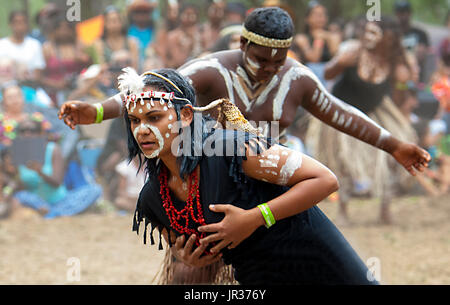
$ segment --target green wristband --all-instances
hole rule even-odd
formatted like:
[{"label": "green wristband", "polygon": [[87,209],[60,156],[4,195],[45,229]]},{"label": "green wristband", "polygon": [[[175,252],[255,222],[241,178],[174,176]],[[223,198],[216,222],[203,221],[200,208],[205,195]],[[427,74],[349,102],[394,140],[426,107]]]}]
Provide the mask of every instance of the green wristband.
[{"label": "green wristband", "polygon": [[96,115],[96,119],[95,123],[98,124],[102,122],[103,121],[104,111],[103,106],[99,103],[95,103],[94,106],[96,107],[97,111]]},{"label": "green wristband", "polygon": [[265,220],[266,224],[266,228],[269,228],[276,223],[275,219],[267,203],[265,203],[263,204],[258,205],[258,207],[260,210]]}]

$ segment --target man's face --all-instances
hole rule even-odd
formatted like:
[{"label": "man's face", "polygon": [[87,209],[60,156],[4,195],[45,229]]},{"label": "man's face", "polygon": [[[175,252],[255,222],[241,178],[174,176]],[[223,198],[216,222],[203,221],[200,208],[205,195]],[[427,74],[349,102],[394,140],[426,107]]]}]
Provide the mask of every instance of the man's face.
[{"label": "man's face", "polygon": [[139,27],[143,28],[149,25],[149,24],[151,20],[151,14],[152,12],[147,10],[143,10],[141,11],[136,11],[132,13],[132,19],[135,24]]},{"label": "man's face", "polygon": [[288,51],[288,48],[273,48],[261,46],[251,43],[247,46],[247,41],[241,39],[241,49],[244,54],[243,59],[245,68],[251,78],[258,82],[265,82],[270,80],[276,74],[280,71],[286,60]]},{"label": "man's face", "polygon": [[409,11],[405,10],[406,11],[400,11],[396,12],[396,15],[399,22],[402,26],[408,26],[410,22],[410,18],[411,14]]},{"label": "man's face", "polygon": [[181,24],[188,27],[196,24],[198,20],[198,16],[196,10],[192,8],[186,8],[183,12],[180,17]]},{"label": "man's face", "polygon": [[10,24],[11,30],[14,36],[20,37],[24,37],[27,34],[28,30],[28,21],[26,17],[22,15],[18,14],[20,15],[16,15],[11,21]]},{"label": "man's face", "polygon": [[208,15],[209,19],[217,22],[223,20],[225,13],[224,8],[224,4],[222,3],[213,3],[208,9]]}]

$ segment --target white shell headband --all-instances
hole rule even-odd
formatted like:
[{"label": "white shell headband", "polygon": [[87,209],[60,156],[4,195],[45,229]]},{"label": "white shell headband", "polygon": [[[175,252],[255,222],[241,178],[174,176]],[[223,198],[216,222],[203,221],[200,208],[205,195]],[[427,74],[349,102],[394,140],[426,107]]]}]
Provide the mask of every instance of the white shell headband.
[{"label": "white shell headband", "polygon": [[129,109],[130,103],[134,104],[132,112],[136,106],[136,103],[140,100],[141,105],[144,105],[144,99],[150,99],[150,104],[147,103],[147,107],[154,106],[154,102],[153,99],[160,99],[161,106],[167,100],[169,109],[173,106],[172,102],[176,100],[187,102],[188,104],[192,105],[190,100],[183,98],[176,97],[174,92],[166,93],[168,92],[150,91],[144,91],[145,84],[143,79],[147,75],[152,75],[164,80],[173,86],[179,93],[183,94],[183,92],[170,80],[162,75],[155,72],[146,72],[139,76],[136,71],[131,66],[123,69],[124,73],[118,77],[119,89],[122,92],[126,92],[126,108]]}]

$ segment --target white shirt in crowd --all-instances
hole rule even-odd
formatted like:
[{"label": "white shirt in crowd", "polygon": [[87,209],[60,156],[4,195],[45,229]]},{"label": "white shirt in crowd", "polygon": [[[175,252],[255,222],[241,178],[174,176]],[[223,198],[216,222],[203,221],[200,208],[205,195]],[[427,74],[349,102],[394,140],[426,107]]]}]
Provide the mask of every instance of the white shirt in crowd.
[{"label": "white shirt in crowd", "polygon": [[21,67],[27,67],[29,72],[32,72],[37,69],[44,69],[46,65],[43,54],[42,47],[41,43],[37,40],[33,38],[26,36],[21,44],[17,44],[11,41],[10,37],[7,37],[0,39],[0,57],[4,57],[11,58],[15,63]]}]

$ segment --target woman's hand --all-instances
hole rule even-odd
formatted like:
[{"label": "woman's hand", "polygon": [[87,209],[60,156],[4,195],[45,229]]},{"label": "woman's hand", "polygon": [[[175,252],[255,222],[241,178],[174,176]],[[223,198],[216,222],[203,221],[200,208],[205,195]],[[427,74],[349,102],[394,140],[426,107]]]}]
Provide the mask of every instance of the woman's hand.
[{"label": "woman's hand", "polygon": [[173,255],[180,261],[189,266],[194,267],[204,267],[211,264],[216,262],[221,259],[222,255],[221,253],[214,255],[205,255],[201,256],[205,251],[209,243],[203,243],[193,251],[193,246],[196,239],[196,235],[191,235],[186,243],[185,241],[186,237],[183,235],[177,238],[174,247],[171,248]]},{"label": "woman's hand", "polygon": [[224,219],[218,223],[202,226],[198,228],[199,232],[208,232],[212,234],[200,240],[201,245],[216,241],[220,241],[211,250],[212,253],[217,253],[221,250],[226,247],[230,249],[234,248],[253,233],[258,227],[264,224],[264,220],[258,207],[250,210],[245,210],[229,204],[217,204],[209,206],[210,210],[220,213],[225,213]]},{"label": "woman's hand", "polygon": [[95,106],[85,102],[77,101],[68,101],[62,105],[58,114],[60,119],[64,120],[64,123],[70,127],[70,128],[75,129],[75,126],[81,124],[94,124],[97,116],[97,110]]}]

